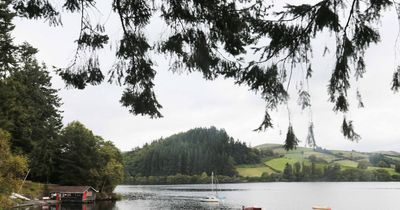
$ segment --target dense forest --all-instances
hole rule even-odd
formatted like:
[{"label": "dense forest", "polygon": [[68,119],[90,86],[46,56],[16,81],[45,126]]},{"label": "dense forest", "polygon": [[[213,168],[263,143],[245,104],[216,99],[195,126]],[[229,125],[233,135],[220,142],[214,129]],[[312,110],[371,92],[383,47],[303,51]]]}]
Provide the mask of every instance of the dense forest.
[{"label": "dense forest", "polygon": [[9,144],[11,152],[27,159],[29,173],[28,178],[29,180],[47,183],[77,185],[90,185],[98,187],[111,185],[108,190],[112,190],[116,183],[110,180],[114,174],[107,174],[107,167],[121,167],[121,172],[117,172],[116,176],[122,177],[122,159],[120,152],[110,141],[106,141],[95,135],[80,122],[73,122],[63,127],[62,121],[61,100],[56,89],[52,88],[51,79],[46,66],[39,64],[35,57],[36,49],[25,43],[19,46],[15,52],[14,65],[6,77],[0,79],[0,129],[7,133],[3,139]]},{"label": "dense forest", "polygon": [[67,185],[90,185],[101,191],[105,195],[111,193],[117,184],[123,180],[123,169],[121,152],[115,147],[111,141],[107,141],[96,135],[81,123],[76,121],[64,126],[62,122],[61,100],[56,89],[52,87],[50,74],[45,64],[39,64],[35,57],[38,50],[26,43],[15,47],[14,51],[7,59],[10,65],[0,65],[0,207],[10,205],[9,195],[21,187],[21,181],[26,175],[28,180],[36,182]]},{"label": "dense forest", "polygon": [[223,130],[219,130],[214,127],[209,128],[197,128],[181,133],[173,135],[167,138],[154,141],[150,144],[146,144],[141,148],[136,148],[131,151],[124,154],[124,159],[126,174],[132,176],[162,176],[179,174],[188,175],[200,174],[204,172],[209,174],[213,171],[217,174],[231,176],[236,175],[235,164],[250,164],[260,162],[259,151],[255,149],[249,148],[244,142],[236,141]]}]

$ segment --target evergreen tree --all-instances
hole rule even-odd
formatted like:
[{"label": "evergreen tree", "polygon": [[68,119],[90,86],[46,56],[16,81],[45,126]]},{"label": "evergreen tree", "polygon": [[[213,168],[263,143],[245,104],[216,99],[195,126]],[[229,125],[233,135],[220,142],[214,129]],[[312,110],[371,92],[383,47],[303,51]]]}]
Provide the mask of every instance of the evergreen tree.
[{"label": "evergreen tree", "polygon": [[[61,104],[56,90],[51,87],[50,77],[45,66],[39,64],[35,58],[37,50],[28,44],[15,45],[11,36],[14,26],[12,22],[13,18],[22,14],[15,11],[15,1],[8,0],[0,1],[0,127],[11,134],[11,148],[14,152],[28,156],[30,159],[30,168],[32,168],[31,178],[40,181],[47,181],[51,172],[52,152],[50,147],[54,142],[61,127],[61,118],[59,108]],[[31,10],[34,6],[34,4],[39,2],[31,2]]]},{"label": "evergreen tree", "polygon": [[295,179],[295,181],[301,181],[302,179],[302,172],[301,163],[299,162],[297,162],[294,164],[293,171]]},{"label": "evergreen tree", "polygon": [[0,127],[10,132],[12,136],[11,143],[13,150],[23,154],[29,154],[40,141],[47,141],[55,139],[61,127],[61,117],[59,109],[61,103],[56,90],[51,87],[51,78],[45,67],[38,64],[34,56],[37,51],[26,43],[18,47],[18,56],[17,63],[12,72],[5,78],[0,80]]},{"label": "evergreen tree", "polygon": [[216,174],[232,176],[236,174],[234,164],[251,164],[260,162],[260,157],[257,155],[258,151],[247,147],[245,143],[235,141],[223,130],[218,130],[214,127],[206,129],[202,128],[193,129],[186,132],[173,135],[167,138],[154,141],[149,145],[146,145],[142,148],[137,148],[130,152],[124,154],[124,158],[126,170],[131,176],[156,176],[175,175],[179,173],[183,175],[195,175],[206,171],[209,175],[213,170]]},{"label": "evergreen tree", "polygon": [[51,78],[48,73],[45,66],[38,64],[34,56],[38,51],[26,43],[15,48],[13,68],[8,68],[9,72],[0,79],[0,127],[11,134],[11,147],[13,151],[28,156],[30,160],[29,166],[32,170],[31,177],[34,180],[48,182],[51,174],[54,156],[54,145],[60,129],[62,125],[61,120],[61,113],[59,110],[61,103],[56,90],[51,87]]},{"label": "evergreen tree", "polygon": [[16,64],[15,55],[14,53],[17,49],[17,47],[13,45],[13,40],[11,36],[12,31],[15,27],[12,22],[12,21],[16,14],[11,11],[10,8],[13,2],[12,0],[5,0],[0,2],[0,18],[1,22],[0,27],[0,79],[6,78],[8,74],[13,71],[14,67]]},{"label": "evergreen tree", "polygon": [[285,166],[282,176],[286,181],[292,181],[294,180],[293,171],[292,165],[288,163],[286,163]]}]

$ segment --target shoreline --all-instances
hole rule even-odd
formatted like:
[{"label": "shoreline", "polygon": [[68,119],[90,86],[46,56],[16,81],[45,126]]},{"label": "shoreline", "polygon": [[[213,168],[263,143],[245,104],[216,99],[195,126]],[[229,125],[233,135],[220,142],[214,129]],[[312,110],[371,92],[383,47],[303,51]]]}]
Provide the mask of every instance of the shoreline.
[{"label": "shoreline", "polygon": [[[42,206],[51,205],[61,204],[63,203],[62,201],[50,200],[31,200],[29,201],[25,201],[16,205],[12,206],[12,209],[16,209],[26,207]],[[103,202],[108,201],[112,202],[116,201],[121,200],[121,196],[120,194],[116,194],[107,198],[103,198],[97,199],[93,202],[78,202],[76,203],[84,204],[88,204],[98,202]],[[70,202],[66,202],[64,203],[68,203]]]},{"label": "shoreline", "polygon": [[39,206],[50,205],[57,204],[57,201],[55,200],[46,200],[48,201],[42,200],[30,200],[32,201],[27,201],[13,206],[12,208],[14,209],[15,208],[27,207],[34,206]]}]

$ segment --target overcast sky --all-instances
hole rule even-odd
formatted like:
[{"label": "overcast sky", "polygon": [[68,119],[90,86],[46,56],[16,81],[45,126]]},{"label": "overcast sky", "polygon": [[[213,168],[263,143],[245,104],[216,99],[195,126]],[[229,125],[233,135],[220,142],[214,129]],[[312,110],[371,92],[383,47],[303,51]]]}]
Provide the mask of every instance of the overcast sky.
[{"label": "overcast sky", "polygon": [[[168,70],[169,59],[163,56],[153,56],[157,64],[156,68],[155,91],[159,101],[163,106],[162,113],[165,118],[159,119],[132,115],[119,102],[123,88],[105,83],[101,85],[80,90],[65,88],[65,84],[55,75],[53,79],[53,86],[60,89],[59,95],[62,99],[63,120],[64,124],[77,120],[82,122],[96,134],[114,142],[117,147],[124,151],[162,137],[193,128],[214,126],[225,129],[233,138],[249,143],[253,146],[265,143],[283,143],[288,125],[288,115],[285,107],[281,107],[278,111],[272,113],[274,128],[260,133],[252,131],[262,122],[265,104],[258,95],[248,91],[246,87],[235,86],[232,80],[218,79],[214,81],[204,81],[199,73],[185,74],[174,74]],[[314,130],[317,144],[325,148],[366,151],[389,150],[400,151],[400,111],[400,95],[390,91],[390,83],[394,69],[400,60],[396,56],[395,40],[398,33],[398,24],[394,11],[388,11],[381,24],[382,43],[371,47],[366,54],[367,72],[361,81],[352,83],[353,87],[350,93],[352,109],[347,116],[354,121],[355,129],[363,137],[357,144],[344,139],[340,132],[342,115],[332,112],[332,104],[328,102],[327,86],[333,67],[334,55],[321,56],[324,44],[331,46],[331,52],[335,51],[329,34],[316,40],[313,61],[314,74],[310,81],[311,97],[313,109]],[[51,27],[41,21],[15,20],[16,28],[13,34],[17,43],[27,41],[39,50],[38,59],[50,66],[67,67],[75,52],[76,47],[74,43],[79,33],[79,19],[73,15],[63,15],[63,27]],[[294,82],[291,86],[292,97],[289,104],[292,114],[293,124],[297,137],[302,141],[299,145],[304,145],[309,119],[308,111],[302,112],[297,105],[296,87],[298,83]],[[109,1],[106,5],[97,5],[101,14],[96,16],[99,20],[106,23],[107,30],[111,35],[113,46],[121,33],[118,21],[114,15],[110,13]],[[148,28],[147,35],[150,40],[160,39],[167,30],[156,17]],[[114,60],[114,54],[108,49],[101,52],[101,62],[105,72],[110,68]],[[359,110],[355,100],[358,87],[364,99],[365,108]],[[302,76],[305,71],[298,67],[295,72],[294,78]]]}]

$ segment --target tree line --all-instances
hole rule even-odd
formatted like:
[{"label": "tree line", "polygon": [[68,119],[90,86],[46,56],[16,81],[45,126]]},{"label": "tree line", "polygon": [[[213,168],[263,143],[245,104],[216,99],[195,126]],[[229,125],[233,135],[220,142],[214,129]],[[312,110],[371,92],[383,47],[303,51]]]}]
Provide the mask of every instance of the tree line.
[{"label": "tree line", "polygon": [[279,181],[294,182],[323,181],[327,181],[356,182],[363,181],[367,182],[374,181],[400,181],[400,176],[396,175],[391,175],[388,171],[384,169],[368,170],[360,166],[356,168],[342,168],[339,164],[327,165],[323,167],[318,166],[315,162],[308,164],[297,162],[293,164],[286,163],[285,167],[282,173],[263,173],[260,180],[267,181]]},{"label": "tree line", "polygon": [[204,173],[211,174],[212,170],[215,174],[231,176],[236,175],[235,164],[250,164],[260,162],[259,151],[248,147],[245,143],[235,140],[231,137],[223,130],[219,130],[214,127],[209,128],[196,128],[183,133],[176,134],[164,139],[155,140],[150,144],[146,144],[141,148],[136,148],[131,151],[124,154],[125,171],[128,176],[164,176],[180,174],[187,175],[192,175]]},{"label": "tree line", "polygon": [[[61,100],[56,89],[52,88],[51,79],[46,67],[38,63],[35,57],[37,50],[25,43],[17,47],[13,60],[13,65],[9,68],[9,73],[0,79],[0,128],[10,134],[10,148],[13,153],[27,158],[30,170],[29,179],[40,182],[79,185],[92,185],[96,187],[102,186],[96,182],[108,173],[106,168],[108,163],[122,167],[122,158],[119,150],[114,146],[112,142],[103,140],[100,136],[96,136],[80,122],[72,122],[63,128],[62,119]],[[110,182],[106,181],[105,186]]]},{"label": "tree line", "polygon": [[[51,79],[47,67],[43,64],[39,64],[35,57],[37,50],[28,44],[24,43],[14,47],[12,53],[7,57],[1,56],[0,61],[0,197],[0,203],[5,205],[10,203],[8,198],[11,192],[15,192],[20,185],[20,180],[28,174],[28,180],[39,182],[67,185],[90,185],[106,193],[112,192],[116,185],[123,180],[123,166],[121,152],[109,141],[95,135],[82,124],[76,121],[63,127],[61,105],[61,100],[56,89],[52,88]],[[7,33],[3,33],[4,25],[0,23],[0,42],[9,37]]]},{"label": "tree line", "polygon": [[[342,168],[339,164],[329,165],[322,167],[314,163],[308,164],[297,162],[293,164],[287,163],[283,171],[270,173],[265,172],[259,177],[226,176],[222,175],[216,175],[214,178],[217,183],[236,183],[259,182],[316,182],[320,181],[327,182],[372,182],[377,181],[381,182],[390,181],[400,181],[400,175],[391,175],[388,171],[384,169],[368,170],[360,166],[356,168]],[[157,184],[206,184],[211,182],[211,177],[205,173],[194,175],[186,175],[180,174],[165,176],[128,176],[123,183],[128,184],[148,185]]]}]

